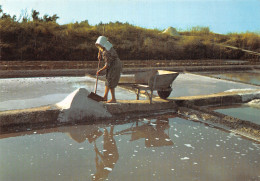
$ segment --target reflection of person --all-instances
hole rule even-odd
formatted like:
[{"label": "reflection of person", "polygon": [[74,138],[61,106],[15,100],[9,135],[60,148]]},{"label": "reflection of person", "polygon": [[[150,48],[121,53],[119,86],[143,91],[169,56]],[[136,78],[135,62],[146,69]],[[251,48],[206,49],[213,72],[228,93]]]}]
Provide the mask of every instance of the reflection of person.
[{"label": "reflection of person", "polygon": [[70,138],[71,138],[77,142],[80,143],[85,142],[87,138],[90,144],[92,142],[101,136],[103,134],[102,131],[99,130],[99,126],[95,125],[76,125],[78,126],[74,126],[60,127],[58,128],[60,132],[63,132],[68,134]]},{"label": "reflection of person", "polygon": [[[103,134],[104,141],[103,150],[103,154],[100,153],[95,143],[95,147],[96,157],[95,159],[96,165],[96,173],[93,177],[92,179],[95,180],[104,180],[109,176],[107,175],[111,172],[119,157],[118,151],[115,140],[114,141],[113,135],[113,131],[114,127],[112,126],[111,125],[110,132],[109,134],[106,128],[104,130],[104,136]],[[99,162],[99,158],[100,156],[100,160]]]},{"label": "reflection of person", "polygon": [[114,103],[116,102],[115,93],[115,88],[118,84],[119,81],[122,68],[121,62],[118,56],[118,55],[112,45],[107,39],[105,36],[100,36],[97,40],[95,44],[99,50],[98,56],[99,62],[103,56],[103,58],[105,62],[105,66],[96,72],[98,76],[103,70],[106,70],[106,76],[105,91],[103,99],[105,101],[107,101],[107,99],[109,91],[110,89],[111,93],[112,99],[107,102],[110,103]]}]

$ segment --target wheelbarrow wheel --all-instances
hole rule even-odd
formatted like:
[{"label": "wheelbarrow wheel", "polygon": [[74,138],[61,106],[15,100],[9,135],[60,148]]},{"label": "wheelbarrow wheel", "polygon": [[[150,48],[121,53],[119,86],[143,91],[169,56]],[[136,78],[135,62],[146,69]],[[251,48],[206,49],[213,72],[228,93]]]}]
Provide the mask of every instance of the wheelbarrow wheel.
[{"label": "wheelbarrow wheel", "polygon": [[157,92],[160,98],[164,99],[168,98],[171,93],[171,90],[165,91],[160,91],[158,90]]}]

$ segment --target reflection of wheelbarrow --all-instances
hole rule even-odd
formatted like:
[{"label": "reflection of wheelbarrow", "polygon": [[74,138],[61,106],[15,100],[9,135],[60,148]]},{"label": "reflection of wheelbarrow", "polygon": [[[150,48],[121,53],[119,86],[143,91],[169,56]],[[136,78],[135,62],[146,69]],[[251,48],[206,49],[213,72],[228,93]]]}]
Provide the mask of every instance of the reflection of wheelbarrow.
[{"label": "reflection of wheelbarrow", "polygon": [[[133,78],[131,79],[125,80],[121,79],[119,83],[119,85],[131,86],[132,88],[136,90],[137,100],[139,100],[139,95],[141,90],[144,90],[147,95],[148,95],[150,102],[151,103],[152,103],[153,91],[157,91],[158,94],[160,98],[164,99],[168,98],[172,91],[171,87],[172,83],[176,78],[179,74],[178,72],[167,71],[161,70],[151,70],[153,71],[141,72],[135,73]],[[146,91],[150,90],[150,94]],[[129,82],[124,82],[127,81]]]},{"label": "reflection of wheelbarrow", "polygon": [[140,139],[145,138],[145,146],[148,147],[153,147],[170,146],[174,144],[170,137],[169,136],[169,132],[168,133],[165,133],[165,129],[169,131],[170,125],[169,127],[169,120],[159,120],[159,119],[154,122],[150,122],[150,120],[148,123],[138,122],[134,123],[136,124],[134,127],[134,124],[129,128],[116,133],[116,135],[131,135],[131,141],[139,140]]}]

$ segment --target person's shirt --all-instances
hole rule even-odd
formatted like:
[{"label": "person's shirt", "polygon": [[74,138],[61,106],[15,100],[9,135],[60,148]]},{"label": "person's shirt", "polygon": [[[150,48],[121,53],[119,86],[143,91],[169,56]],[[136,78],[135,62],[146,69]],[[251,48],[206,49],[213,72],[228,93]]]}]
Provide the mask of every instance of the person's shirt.
[{"label": "person's shirt", "polygon": [[105,62],[105,63],[108,67],[109,69],[111,65],[116,61],[120,61],[120,60],[117,53],[113,47],[108,51],[107,50],[103,51],[102,56]]}]

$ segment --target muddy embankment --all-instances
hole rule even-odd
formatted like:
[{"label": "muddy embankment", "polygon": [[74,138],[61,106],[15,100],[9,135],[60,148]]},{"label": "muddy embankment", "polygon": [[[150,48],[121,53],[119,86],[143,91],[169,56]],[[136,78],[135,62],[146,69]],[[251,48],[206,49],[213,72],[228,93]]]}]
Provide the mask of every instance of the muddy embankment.
[{"label": "muddy embankment", "polygon": [[[83,76],[86,74],[95,74],[98,65],[98,61],[0,61],[0,78],[30,77],[36,77],[59,76]],[[260,62],[255,60],[194,60],[130,60],[126,61],[123,61],[123,73],[130,73],[147,70],[155,69],[172,70],[170,71],[185,72],[185,71],[192,72],[204,71],[217,72],[233,71],[244,70],[251,70],[260,69]]]}]

